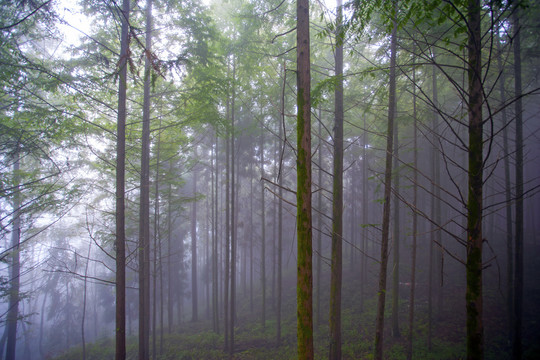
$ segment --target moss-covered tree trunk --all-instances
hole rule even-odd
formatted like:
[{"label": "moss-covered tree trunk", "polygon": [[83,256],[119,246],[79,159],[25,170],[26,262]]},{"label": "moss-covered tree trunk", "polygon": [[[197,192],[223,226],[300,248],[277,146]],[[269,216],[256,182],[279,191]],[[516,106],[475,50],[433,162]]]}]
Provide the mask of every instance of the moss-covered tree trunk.
[{"label": "moss-covered tree trunk", "polygon": [[466,278],[467,278],[466,305],[467,319],[466,323],[467,333],[467,360],[483,359],[484,347],[483,335],[482,262],[482,206],[483,156],[482,94],[481,57],[481,5],[479,0],[468,0],[468,7],[468,90],[469,141],[468,156],[468,198]]},{"label": "moss-covered tree trunk", "polygon": [[337,24],[335,58],[335,75],[337,81],[335,91],[335,112],[334,135],[333,190],[332,223],[331,286],[330,291],[330,312],[329,316],[330,328],[330,344],[329,359],[341,359],[341,299],[342,277],[342,247],[343,225],[343,123],[344,119],[343,98],[343,41],[341,32],[342,12],[342,0],[337,0]]},{"label": "moss-covered tree trunk", "polygon": [[310,60],[309,17],[309,0],[297,0],[297,107],[298,111],[297,120],[297,250],[297,326],[298,360],[314,359],[313,341],[312,270],[312,221],[311,186],[311,110],[310,87]]}]

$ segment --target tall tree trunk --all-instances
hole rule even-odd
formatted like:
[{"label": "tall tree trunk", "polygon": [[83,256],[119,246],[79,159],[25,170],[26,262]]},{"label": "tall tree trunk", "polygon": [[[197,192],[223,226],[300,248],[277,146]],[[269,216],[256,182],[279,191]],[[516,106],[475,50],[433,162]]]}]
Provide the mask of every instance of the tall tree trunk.
[{"label": "tall tree trunk", "polygon": [[[435,225],[432,225],[429,249],[429,267],[428,312],[428,350],[432,348],[433,308],[433,293],[435,289],[437,295],[438,315],[442,309],[442,286],[440,286],[442,282],[442,259],[435,254],[435,249],[440,249],[441,241],[441,232],[439,228],[441,221],[440,162],[438,142],[439,133],[438,116],[438,91],[436,66],[432,66],[432,102],[435,107],[433,110],[432,127],[431,172],[432,170],[431,189],[431,212],[430,216]],[[441,282],[435,281],[433,276],[440,272],[441,276]]]},{"label": "tall tree trunk", "polygon": [[516,100],[515,105],[516,127],[516,163],[515,173],[516,188],[515,251],[514,296],[513,295],[514,304],[513,348],[512,353],[513,359],[521,359],[523,354],[521,339],[522,334],[523,294],[523,242],[524,238],[523,189],[523,143],[522,96],[521,52],[519,12],[519,4],[517,4],[512,20],[514,32],[514,61],[515,91]]},{"label": "tall tree trunk", "polygon": [[323,156],[322,152],[324,143],[322,136],[322,108],[319,106],[318,113],[318,132],[319,136],[318,153],[318,161],[319,167],[318,172],[318,185],[319,189],[317,192],[317,225],[318,229],[317,234],[317,242],[316,257],[317,261],[316,268],[316,323],[318,327],[322,324],[321,309],[321,290],[322,260],[322,243],[323,223],[323,219],[322,215],[323,211],[322,192],[322,182],[323,166],[322,162]]},{"label": "tall tree trunk", "polygon": [[[160,171],[160,157],[161,133],[158,133],[157,147],[155,184],[154,217],[153,252],[153,281],[152,290],[153,294],[152,305],[152,347],[153,359],[156,359],[156,352],[157,348],[156,344],[157,338],[157,290],[158,266],[159,264],[159,273],[162,274],[161,251],[161,238],[159,232],[160,225],[159,218],[160,220],[159,201],[159,185],[160,181],[159,177]],[[162,344],[163,336],[162,337],[163,323],[163,303],[162,305],[163,294],[161,294],[160,299],[161,304],[160,309],[160,344]],[[160,284],[162,288],[162,278],[160,275]],[[159,128],[161,128],[161,119],[159,123]]]},{"label": "tall tree trunk", "polygon": [[360,295],[360,311],[363,311],[365,289],[367,264],[367,235],[368,213],[368,166],[369,166],[367,158],[367,144],[368,140],[367,138],[366,119],[364,114],[363,121],[364,130],[363,133],[363,141],[362,164],[362,240],[361,248],[362,250],[361,259],[361,272]]},{"label": "tall tree trunk", "polygon": [[17,148],[15,152],[15,157],[13,165],[13,178],[15,186],[13,194],[13,215],[11,239],[11,265],[9,273],[10,277],[9,298],[8,308],[6,318],[7,337],[6,350],[6,360],[15,360],[16,356],[17,326],[19,313],[20,289],[20,236],[21,232],[20,223],[20,209],[21,205],[20,182],[20,158],[19,151]]},{"label": "tall tree trunk", "polygon": [[82,350],[82,354],[83,360],[86,360],[86,349],[85,326],[86,313],[87,301],[87,285],[88,269],[90,261],[91,250],[92,242],[89,243],[86,263],[85,268],[84,278],[83,291],[83,303],[81,323],[81,330]]},{"label": "tall tree trunk", "polygon": [[506,89],[505,91],[506,75],[502,62],[501,38],[497,39],[497,62],[500,75],[499,85],[500,87],[500,97],[502,122],[501,126],[503,130],[503,156],[505,189],[506,231],[506,297],[507,305],[508,337],[511,344],[513,340],[513,251],[513,235],[512,212],[512,195],[510,169],[509,140],[508,142],[508,118],[506,108]]},{"label": "tall tree trunk", "polygon": [[261,182],[261,277],[262,295],[261,324],[264,329],[266,322],[266,231],[265,210],[266,212],[265,203],[265,195],[264,180],[265,176],[264,167],[264,126],[261,126],[260,145],[260,160]]},{"label": "tall tree trunk", "polygon": [[[172,283],[173,273],[171,262],[172,254],[172,207],[172,181],[168,181],[168,192],[167,196],[168,200],[167,219],[168,234],[167,249],[167,293],[167,313],[168,329],[168,333],[171,334],[174,322],[173,313]],[[172,161],[169,161],[169,173],[173,174],[172,173]]]},{"label": "tall tree trunk", "polygon": [[297,0],[297,107],[298,111],[297,120],[297,144],[298,148],[297,161],[297,255],[297,330],[298,356],[299,360],[314,359],[313,343],[312,274],[312,215],[311,192],[311,109],[310,86],[310,55],[309,22],[309,0]]},{"label": "tall tree trunk", "polygon": [[[230,268],[230,188],[230,143],[229,139],[230,131],[227,127],[225,141],[226,153],[225,151],[226,159],[226,165],[225,174],[226,178],[225,185],[226,186],[225,193],[225,240],[223,256],[225,257],[224,282],[224,299],[223,303],[224,307],[224,313],[225,351],[228,351],[229,341],[229,333],[230,327],[229,323],[230,319],[229,308],[229,290]],[[226,118],[229,122],[230,112],[230,99],[227,95],[226,106]],[[227,76],[229,76],[229,65],[228,63]]]},{"label": "tall tree trunk", "polygon": [[125,306],[126,300],[126,279],[125,272],[126,268],[125,245],[125,142],[126,108],[127,72],[127,62],[129,54],[129,24],[130,0],[123,0],[122,11],[120,15],[122,25],[121,28],[121,49],[119,63],[119,82],[118,105],[117,132],[116,186],[116,272],[116,315],[115,322],[116,336],[115,359],[122,360],[126,358],[126,310]]},{"label": "tall tree trunk", "polygon": [[[192,296],[192,317],[191,322],[198,322],[198,287],[197,264],[197,202],[195,199],[192,203],[191,220],[191,252],[192,258],[191,265],[191,274]],[[192,188],[194,197],[197,198],[197,170],[193,168]],[[197,156],[195,153],[195,157]]]},{"label": "tall tree trunk", "polygon": [[[437,250],[437,255],[435,259],[436,263],[436,272],[438,275],[438,280],[435,287],[437,295],[437,318],[441,317],[443,310],[443,274],[444,254],[442,240],[442,232],[440,227],[442,223],[441,214],[441,185],[442,187],[440,174],[441,170],[440,159],[440,154],[441,149],[437,145],[439,134],[439,123],[438,112],[435,108],[433,115],[433,175],[434,190],[433,190],[435,207],[433,220],[435,221],[437,227],[434,231],[435,244],[433,244]],[[434,65],[432,69],[433,73],[432,82],[433,97],[432,101],[438,108],[438,94],[437,73],[437,69]]]},{"label": "tall tree trunk", "polygon": [[399,132],[397,121],[394,121],[394,132],[393,137],[394,145],[393,168],[395,180],[394,191],[394,208],[393,231],[393,257],[392,280],[392,334],[394,338],[400,338],[399,319],[399,277],[400,255],[400,220],[399,197],[400,186],[399,165]]},{"label": "tall tree trunk", "polygon": [[[283,229],[283,204],[282,200],[283,196],[283,175],[281,159],[280,157],[279,169],[278,190],[278,200],[279,204],[278,209],[278,234],[277,257],[277,328],[276,341],[279,347],[281,341],[281,318],[282,296],[282,251]],[[283,66],[283,78],[281,98],[281,122],[278,124],[279,128],[278,135],[279,133],[279,139],[282,143],[281,145],[284,150],[285,143],[283,140],[284,135],[285,117],[285,100],[286,78],[286,62],[284,59]]]},{"label": "tall tree trunk", "polygon": [[[254,291],[253,284],[254,267],[253,246],[253,229],[254,231],[253,222],[253,196],[250,196],[250,212],[249,216],[250,230],[251,235],[250,236],[249,252],[250,264],[250,276],[249,274],[250,279],[249,283],[250,291],[250,311],[252,314],[254,310],[253,301],[253,289]],[[253,194],[253,180],[250,175],[250,194]],[[250,173],[252,173],[253,167],[253,163],[254,162],[250,161]]]},{"label": "tall tree trunk", "polygon": [[418,219],[417,208],[418,186],[418,134],[417,111],[416,78],[416,69],[414,66],[412,75],[413,83],[413,118],[414,122],[413,147],[413,181],[412,185],[413,189],[412,231],[412,242],[411,255],[412,259],[411,264],[411,285],[410,292],[409,315],[409,328],[407,342],[407,360],[412,360],[413,356],[413,337],[414,323],[415,301],[416,277],[416,253],[417,249]]},{"label": "tall tree trunk", "polygon": [[330,311],[329,317],[330,327],[330,344],[329,359],[341,359],[341,310],[342,264],[343,214],[343,123],[344,119],[343,98],[343,37],[341,24],[342,22],[342,0],[337,0],[337,24],[335,58],[335,74],[337,81],[335,92],[335,108],[333,172],[333,195],[332,218],[332,243],[331,266]]},{"label": "tall tree trunk", "polygon": [[236,261],[237,241],[236,237],[235,206],[236,195],[235,162],[235,97],[236,63],[236,59],[233,58],[232,88],[231,101],[231,172],[231,217],[230,221],[231,225],[231,280],[230,307],[230,339],[229,354],[231,358],[234,352],[234,329],[236,317]]},{"label": "tall tree trunk", "polygon": [[388,120],[386,140],[385,178],[384,183],[384,200],[382,224],[382,234],[380,264],[378,297],[375,336],[375,349],[374,358],[377,360],[383,360],[383,339],[386,290],[387,275],[388,249],[390,217],[390,200],[392,181],[392,176],[393,136],[394,124],[396,109],[396,72],[397,26],[396,15],[394,12],[393,17],[394,23],[391,38],[390,70],[389,89],[389,99]]},{"label": "tall tree trunk", "polygon": [[467,280],[466,299],[467,321],[467,356],[468,360],[477,359],[483,359],[484,351],[483,326],[482,271],[482,205],[483,159],[482,90],[481,22],[481,4],[479,0],[468,0],[468,27],[469,31],[468,54],[468,82],[469,142],[468,155],[469,159],[468,180],[468,187],[469,191],[467,207],[468,211],[467,226],[467,253],[466,268]]},{"label": "tall tree trunk", "polygon": [[152,0],[147,0],[146,5],[146,48],[144,82],[143,117],[140,189],[139,245],[139,359],[149,359],[150,317],[150,214],[149,191],[150,187],[149,174],[150,138],[150,87],[151,59],[150,55],[151,49],[152,20],[151,16],[152,6]]},{"label": "tall tree trunk", "polygon": [[213,225],[212,232],[212,296],[213,318],[213,326],[214,332],[219,333],[219,319],[218,296],[218,222],[218,196],[217,192],[218,187],[217,156],[218,138],[216,131],[215,142],[215,146],[212,147],[213,168],[212,169],[212,202],[213,206],[212,215],[212,221]]}]

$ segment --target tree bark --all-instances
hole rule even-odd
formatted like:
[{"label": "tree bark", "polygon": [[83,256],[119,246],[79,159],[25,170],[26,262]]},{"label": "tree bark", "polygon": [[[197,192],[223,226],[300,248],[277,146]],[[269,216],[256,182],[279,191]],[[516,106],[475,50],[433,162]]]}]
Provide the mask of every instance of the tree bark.
[{"label": "tree bark", "polygon": [[151,63],[150,55],[151,49],[152,17],[151,19],[152,0],[147,0],[146,5],[146,48],[144,82],[143,114],[142,135],[141,169],[140,186],[139,239],[139,352],[139,359],[149,359],[150,320],[150,213],[149,192],[150,188],[149,173],[150,139],[150,85]]},{"label": "tree bark", "polygon": [[467,359],[483,359],[484,351],[483,326],[482,317],[483,313],[482,284],[482,207],[483,157],[482,90],[481,35],[481,5],[479,0],[468,0],[468,27],[469,31],[468,52],[468,92],[469,138],[468,193],[467,244],[466,275],[467,279],[466,299],[467,321]]},{"label": "tree bark", "polygon": [[387,133],[386,155],[385,164],[384,199],[382,225],[382,232],[378,296],[375,335],[375,349],[374,358],[377,360],[383,360],[383,338],[386,291],[387,273],[389,232],[390,218],[390,200],[392,181],[393,136],[396,102],[396,77],[395,70],[396,66],[397,32],[397,23],[395,14],[393,15],[394,23],[391,38],[390,70],[389,89],[389,103]]},{"label": "tree bark", "polygon": [[231,227],[231,275],[230,310],[230,337],[229,354],[231,358],[234,351],[234,329],[236,317],[236,263],[237,241],[236,237],[235,206],[236,195],[235,162],[235,99],[236,63],[236,59],[233,58],[232,88],[231,101],[231,164],[231,221],[230,219]]},{"label": "tree bark", "polygon": [[400,220],[399,197],[400,186],[399,165],[399,131],[397,122],[394,120],[394,132],[393,137],[394,145],[393,168],[395,181],[394,190],[394,204],[393,235],[393,256],[392,279],[392,334],[394,338],[400,338],[399,319],[399,277],[400,255]]},{"label": "tree bark", "polygon": [[414,324],[415,302],[416,274],[416,262],[418,223],[417,205],[418,189],[418,134],[417,111],[416,78],[416,69],[414,66],[412,75],[413,83],[413,118],[414,122],[413,147],[413,193],[412,232],[412,242],[411,255],[412,259],[411,264],[411,283],[410,294],[409,317],[409,328],[407,342],[407,360],[413,360],[413,336]]},{"label": "tree bark", "polygon": [[265,176],[264,165],[264,128],[265,127],[261,126],[260,145],[260,160],[261,182],[261,261],[261,285],[262,289],[261,318],[261,322],[263,329],[266,324],[266,231],[265,210],[266,212],[265,203],[265,195],[264,180]]},{"label": "tree bark", "polygon": [[8,308],[6,318],[7,335],[6,350],[6,360],[15,360],[16,356],[17,328],[19,314],[20,288],[20,236],[21,232],[20,223],[20,209],[21,205],[20,184],[20,157],[18,148],[15,153],[15,157],[13,165],[13,176],[15,187],[13,195],[13,215],[11,239],[11,265],[9,273],[10,277],[9,298]]},{"label": "tree bark", "polygon": [[309,22],[309,0],[297,0],[297,107],[298,111],[297,120],[297,144],[298,148],[297,161],[297,252],[298,259],[297,268],[297,330],[298,356],[299,360],[314,359],[313,343],[312,278],[312,217],[311,194],[311,109],[310,86],[310,55]]},{"label": "tree bark", "polygon": [[[192,203],[191,220],[191,253],[192,257],[191,266],[191,274],[192,296],[192,317],[191,322],[198,322],[198,287],[197,264],[197,219],[197,202],[195,199]],[[193,168],[192,189],[194,198],[198,197],[197,196],[197,170]],[[195,153],[195,157],[197,156]]]},{"label": "tree bark", "polygon": [[343,30],[341,25],[342,21],[342,0],[337,0],[337,24],[335,58],[335,74],[337,82],[335,92],[335,115],[334,134],[333,195],[332,218],[332,239],[330,301],[330,312],[329,316],[330,326],[330,344],[329,359],[341,359],[341,305],[342,271],[343,206],[343,123],[344,119],[343,100]]},{"label": "tree bark", "polygon": [[116,337],[115,360],[123,360],[126,358],[126,311],[125,307],[126,299],[126,279],[125,272],[126,268],[125,249],[125,135],[126,113],[127,66],[127,62],[129,55],[129,24],[130,0],[123,0],[122,11],[120,15],[122,25],[121,28],[121,49],[119,63],[119,83],[118,106],[117,129],[117,148],[116,171],[116,285],[116,316],[115,321]]},{"label": "tree bark", "polygon": [[515,243],[515,258],[514,263],[515,267],[514,278],[514,293],[513,297],[514,305],[513,347],[512,352],[513,359],[521,359],[523,354],[521,338],[522,334],[523,298],[523,241],[524,237],[523,190],[523,140],[522,99],[521,49],[520,32],[519,9],[517,6],[512,19],[514,32],[514,70],[515,84],[514,82],[516,100],[515,105],[516,129],[516,165],[515,169],[516,193]]},{"label": "tree bark", "polygon": [[[278,233],[277,256],[277,328],[276,341],[279,347],[281,341],[281,318],[282,296],[282,251],[283,229],[283,204],[282,200],[283,196],[283,178],[282,165],[280,162],[279,167],[280,169],[278,183],[278,200],[279,204],[278,209]],[[283,80],[281,98],[281,122],[279,125],[279,141],[283,141],[282,145],[284,148],[285,144],[283,140],[284,133],[283,128],[285,125],[285,99],[286,77],[286,63],[284,60],[283,65]]]}]

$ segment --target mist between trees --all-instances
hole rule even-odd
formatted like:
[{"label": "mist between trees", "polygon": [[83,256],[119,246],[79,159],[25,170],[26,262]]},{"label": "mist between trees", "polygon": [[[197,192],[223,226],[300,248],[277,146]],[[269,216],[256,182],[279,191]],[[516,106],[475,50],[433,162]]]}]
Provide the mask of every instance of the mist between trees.
[{"label": "mist between trees", "polygon": [[0,3],[0,359],[511,359],[539,358],[540,244],[540,142],[539,1],[440,1],[414,0],[329,2],[232,0],[228,1],[34,1],[14,0]]}]

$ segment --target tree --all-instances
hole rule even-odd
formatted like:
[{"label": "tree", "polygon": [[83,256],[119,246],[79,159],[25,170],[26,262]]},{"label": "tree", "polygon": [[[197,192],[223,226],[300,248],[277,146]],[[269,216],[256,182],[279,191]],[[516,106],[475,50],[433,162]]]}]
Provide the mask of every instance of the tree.
[{"label": "tree", "polygon": [[152,24],[152,0],[146,0],[146,6],[145,55],[143,109],[142,136],[140,190],[139,233],[139,243],[138,247],[139,261],[139,359],[149,359],[150,317],[150,113],[151,101],[150,86],[151,78]]},{"label": "tree", "polygon": [[6,319],[7,323],[6,332],[7,332],[6,355],[6,360],[15,360],[16,356],[17,330],[17,326],[19,314],[20,288],[20,235],[21,231],[20,212],[21,205],[20,182],[20,153],[16,150],[13,162],[13,183],[15,187],[13,197],[13,212],[12,229],[11,244],[10,248],[11,252],[10,280],[9,299],[9,305]]},{"label": "tree", "polygon": [[298,148],[297,159],[297,244],[298,251],[297,276],[297,324],[298,358],[302,360],[314,358],[313,341],[312,286],[312,234],[311,179],[311,117],[310,72],[309,5],[309,0],[297,0],[297,107],[298,111],[297,118],[297,144]]},{"label": "tree", "polygon": [[341,359],[341,303],[342,269],[343,217],[343,122],[344,118],[343,101],[343,40],[344,34],[341,26],[342,20],[342,1],[338,0],[336,36],[335,63],[335,73],[337,85],[335,91],[335,113],[334,136],[333,195],[332,218],[332,244],[331,267],[330,312],[330,350],[329,359]]},{"label": "tree", "polygon": [[129,24],[130,0],[123,0],[122,10],[120,14],[121,24],[121,48],[119,60],[119,83],[118,102],[117,135],[116,174],[116,289],[116,345],[115,360],[122,360],[126,358],[126,310],[125,306],[126,300],[125,294],[126,282],[125,233],[125,137],[126,115],[127,72],[127,68],[129,53]]},{"label": "tree", "polygon": [[484,353],[483,321],[482,260],[482,247],[483,243],[482,230],[482,212],[483,168],[484,164],[483,153],[483,128],[482,107],[483,103],[481,25],[481,2],[477,0],[468,0],[467,9],[467,18],[468,40],[467,48],[468,56],[468,119],[469,123],[468,132],[469,137],[468,152],[469,163],[468,168],[468,186],[469,190],[467,206],[468,211],[467,218],[467,254],[466,267],[467,281],[466,298],[467,320],[467,359],[483,359]]},{"label": "tree", "polygon": [[386,290],[388,253],[388,248],[390,217],[390,200],[392,181],[392,160],[394,152],[393,147],[393,135],[396,110],[396,61],[397,39],[396,1],[393,1],[394,7],[392,12],[393,24],[391,37],[390,60],[389,91],[388,121],[386,137],[386,150],[384,180],[384,198],[382,224],[382,235],[378,294],[375,336],[375,349],[374,356],[376,360],[383,360],[383,339]]},{"label": "tree", "polygon": [[512,19],[512,24],[514,32],[514,42],[513,46],[514,58],[514,87],[516,100],[515,104],[516,138],[515,142],[516,150],[515,180],[516,182],[516,207],[515,230],[514,291],[513,298],[514,304],[512,354],[514,359],[521,359],[523,353],[521,340],[522,336],[523,294],[523,241],[524,237],[523,188],[523,123],[521,57],[520,13],[519,1],[516,5]]}]

